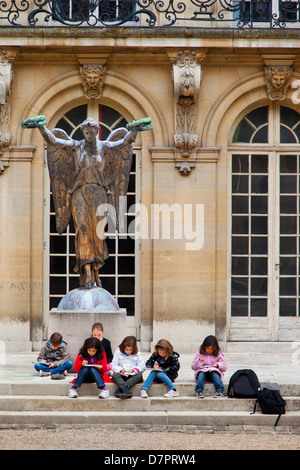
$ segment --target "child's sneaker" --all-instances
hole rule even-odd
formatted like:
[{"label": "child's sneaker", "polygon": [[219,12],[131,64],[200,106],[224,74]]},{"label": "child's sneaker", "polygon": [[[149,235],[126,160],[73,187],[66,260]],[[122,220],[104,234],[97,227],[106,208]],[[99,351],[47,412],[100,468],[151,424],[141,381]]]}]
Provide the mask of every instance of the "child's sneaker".
[{"label": "child's sneaker", "polygon": [[200,392],[196,392],[196,397],[199,398],[204,398],[204,396],[203,392],[199,391]]},{"label": "child's sneaker", "polygon": [[222,397],[224,396],[224,392],[222,391],[216,391],[213,395],[214,398]]},{"label": "child's sneaker", "polygon": [[41,370],[39,372],[39,376],[42,377],[50,376],[52,374],[49,372],[45,372]]},{"label": "child's sneaker", "polygon": [[76,389],[72,388],[70,389],[69,389],[68,393],[68,397],[71,398],[76,398],[78,397],[78,393],[77,393]]},{"label": "child's sneaker", "polygon": [[57,374],[52,374],[51,377],[51,379],[56,380],[60,380],[65,379],[65,375],[63,374],[55,373]]},{"label": "child's sneaker", "polygon": [[148,395],[146,390],[144,389],[142,389],[140,393],[141,398],[148,398]]},{"label": "child's sneaker", "polygon": [[179,396],[179,394],[177,390],[176,389],[173,389],[169,390],[165,395],[164,393],[164,397],[168,398],[175,397]]},{"label": "child's sneaker", "polygon": [[99,394],[99,398],[105,399],[109,397],[109,390],[105,387],[104,387]]}]

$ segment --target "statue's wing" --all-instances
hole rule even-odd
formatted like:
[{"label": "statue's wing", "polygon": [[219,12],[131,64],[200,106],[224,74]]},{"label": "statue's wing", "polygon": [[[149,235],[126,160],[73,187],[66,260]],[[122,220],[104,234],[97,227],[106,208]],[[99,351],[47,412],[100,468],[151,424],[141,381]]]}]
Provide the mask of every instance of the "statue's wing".
[{"label": "statue's wing", "polygon": [[[108,197],[109,202],[115,207],[115,212],[116,220],[114,220],[117,229],[122,233],[126,232],[124,213],[126,209],[127,205],[126,199],[132,163],[133,148],[131,143],[128,143],[121,147],[113,149],[108,149],[106,153],[103,170],[103,174],[106,185],[110,193]],[[125,128],[120,128],[112,131],[107,140],[110,141],[115,141],[122,140],[128,134],[128,130]],[[110,215],[114,218],[113,214]]]},{"label": "statue's wing", "polygon": [[[56,217],[56,228],[58,233],[61,234],[65,231],[70,221],[72,209],[71,203],[72,195],[68,192],[72,187],[77,172],[76,169],[75,157],[73,151],[64,147],[47,144],[47,160],[54,204]],[[69,140],[70,138],[66,132],[61,129],[53,129],[52,132],[55,137],[65,140]]]}]

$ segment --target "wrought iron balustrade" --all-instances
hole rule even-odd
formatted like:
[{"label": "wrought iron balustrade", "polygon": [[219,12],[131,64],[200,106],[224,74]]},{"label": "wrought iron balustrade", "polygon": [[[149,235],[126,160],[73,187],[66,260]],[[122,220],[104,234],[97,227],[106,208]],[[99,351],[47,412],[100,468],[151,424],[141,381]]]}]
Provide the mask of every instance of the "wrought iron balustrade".
[{"label": "wrought iron balustrade", "polygon": [[167,27],[204,28],[291,28],[298,29],[300,25],[300,0],[0,0],[0,26],[45,27],[98,27],[102,28],[121,27]]}]

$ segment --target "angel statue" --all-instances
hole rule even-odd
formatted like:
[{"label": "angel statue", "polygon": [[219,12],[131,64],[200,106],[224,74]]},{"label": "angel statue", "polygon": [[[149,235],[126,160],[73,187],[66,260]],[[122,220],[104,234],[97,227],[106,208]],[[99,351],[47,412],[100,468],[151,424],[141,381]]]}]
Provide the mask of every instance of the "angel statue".
[{"label": "angel statue", "polygon": [[90,288],[95,284],[101,288],[99,271],[108,257],[108,252],[104,236],[105,223],[100,224],[103,228],[103,233],[99,235],[99,219],[105,219],[108,213],[97,213],[98,206],[105,207],[114,206],[116,213],[116,227],[119,228],[118,224],[121,196],[126,196],[128,187],[132,158],[132,143],[135,139],[137,131],[150,130],[153,126],[150,118],[146,118],[127,124],[126,128],[119,128],[113,131],[105,141],[98,140],[99,125],[93,118],[88,118],[80,125],[85,139],[79,141],[70,138],[64,130],[56,128],[51,131],[46,127],[47,123],[45,116],[37,116],[22,121],[21,125],[25,128],[37,127],[47,144],[47,159],[55,209],[56,219],[56,229],[60,235],[66,230],[72,214],[75,228],[76,265],[74,271],[79,273],[79,279],[80,287]]}]

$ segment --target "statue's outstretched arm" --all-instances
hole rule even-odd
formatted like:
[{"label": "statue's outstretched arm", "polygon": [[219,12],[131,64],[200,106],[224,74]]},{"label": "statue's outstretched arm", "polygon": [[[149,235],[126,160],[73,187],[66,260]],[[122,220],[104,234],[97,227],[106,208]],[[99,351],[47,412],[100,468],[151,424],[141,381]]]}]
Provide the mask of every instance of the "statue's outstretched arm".
[{"label": "statue's outstretched arm", "polygon": [[63,132],[67,138],[63,139],[57,137],[46,127],[47,123],[45,116],[40,115],[34,117],[28,118],[22,121],[21,126],[24,128],[38,128],[44,140],[49,144],[58,147],[70,148],[74,147],[74,140],[69,138],[69,136]]},{"label": "statue's outstretched arm", "polygon": [[[136,137],[138,131],[144,131],[152,129],[153,125],[151,118],[147,117],[127,124],[126,127],[128,131],[126,135],[121,139],[117,140],[109,139],[104,143],[107,148],[121,148],[135,141]],[[117,129],[115,132],[119,131]]]},{"label": "statue's outstretched arm", "polygon": [[72,139],[67,140],[56,137],[46,126],[42,126],[37,128],[39,129],[39,130],[46,143],[53,145],[57,147],[69,148],[73,148],[76,142]]},{"label": "statue's outstretched arm", "polygon": [[111,149],[116,148],[121,148],[125,146],[126,145],[130,144],[135,141],[136,137],[136,132],[129,131],[124,137],[124,138],[114,141],[105,140],[105,145],[106,147]]}]

